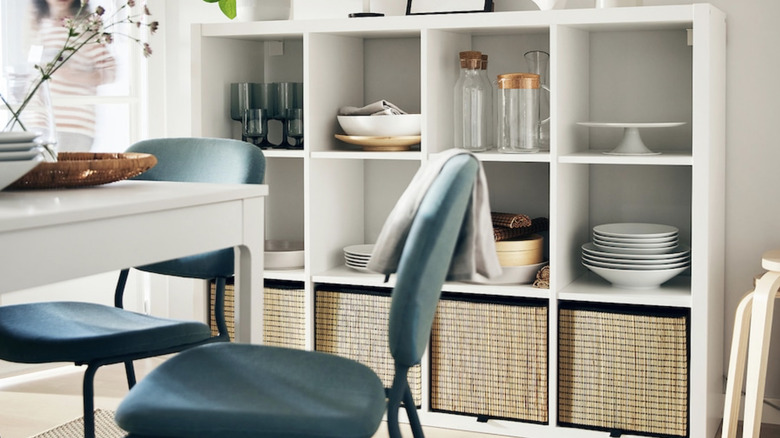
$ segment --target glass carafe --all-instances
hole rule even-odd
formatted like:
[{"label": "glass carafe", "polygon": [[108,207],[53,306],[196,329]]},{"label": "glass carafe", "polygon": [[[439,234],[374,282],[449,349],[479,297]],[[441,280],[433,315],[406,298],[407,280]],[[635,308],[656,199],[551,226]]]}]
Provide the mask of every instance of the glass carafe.
[{"label": "glass carafe", "polygon": [[529,72],[539,75],[541,92],[539,98],[539,145],[540,149],[548,150],[550,145],[550,94],[548,68],[549,66],[549,53],[539,50],[525,52],[524,57],[528,67]]},{"label": "glass carafe", "polygon": [[454,88],[454,122],[455,132],[454,139],[455,147],[477,152],[487,150],[487,133],[489,126],[485,109],[485,104],[489,92],[480,75],[482,62],[481,53],[476,51],[461,52],[461,74]]},{"label": "glass carafe", "polygon": [[539,119],[538,115],[539,95],[539,76],[531,73],[512,73],[497,76],[498,91],[497,95],[498,101],[496,105],[498,126],[497,133],[498,152],[509,153],[531,153],[539,151]]}]

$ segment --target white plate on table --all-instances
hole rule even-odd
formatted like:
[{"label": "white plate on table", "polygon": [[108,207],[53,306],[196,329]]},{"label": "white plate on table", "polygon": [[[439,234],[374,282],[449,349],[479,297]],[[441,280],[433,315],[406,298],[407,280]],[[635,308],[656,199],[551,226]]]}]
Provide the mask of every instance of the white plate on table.
[{"label": "white plate on table", "polygon": [[40,135],[39,133],[26,131],[11,131],[9,132],[0,132],[0,143],[10,143],[29,142],[33,140]]},{"label": "white plate on table", "polygon": [[25,151],[10,151],[0,152],[0,161],[20,161],[29,160],[37,156],[41,155],[42,151],[42,147],[38,147]]},{"label": "white plate on table", "polygon": [[0,152],[26,151],[40,146],[34,142],[13,142],[11,143],[0,143]]},{"label": "white plate on table", "polygon": [[370,257],[372,253],[374,248],[374,244],[360,244],[356,245],[351,245],[343,248],[344,253],[347,254],[357,256]]},{"label": "white plate on table", "polygon": [[0,161],[0,190],[5,188],[26,174],[34,168],[41,162],[43,161],[43,156],[39,154],[36,156],[27,160],[5,161]]}]

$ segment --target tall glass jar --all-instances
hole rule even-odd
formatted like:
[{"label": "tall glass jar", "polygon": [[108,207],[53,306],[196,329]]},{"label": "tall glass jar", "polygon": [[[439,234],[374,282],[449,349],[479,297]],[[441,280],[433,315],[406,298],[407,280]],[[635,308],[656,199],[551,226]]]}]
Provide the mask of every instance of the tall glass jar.
[{"label": "tall glass jar", "polygon": [[488,55],[482,53],[481,57],[482,63],[481,62],[480,76],[484,84],[487,91],[486,98],[484,102],[484,108],[487,124],[487,149],[491,149],[495,147],[495,132],[496,126],[494,121],[493,108],[493,98],[494,92],[493,87],[487,73],[488,61]]},{"label": "tall glass jar", "polygon": [[480,76],[482,60],[480,52],[474,51],[460,52],[461,68],[460,76],[454,88],[454,124],[455,132],[454,139],[455,147],[477,152],[487,150],[487,134],[490,126],[485,111],[485,103],[488,98],[489,91]]},{"label": "tall glass jar", "polygon": [[548,69],[549,61],[549,55],[546,51],[534,50],[525,53],[524,57],[528,66],[529,72],[540,75],[539,121],[540,138],[539,143],[540,149],[544,150],[549,149],[550,141],[550,93]]},{"label": "tall glass jar", "polygon": [[539,131],[538,127],[539,117],[538,109],[540,88],[539,75],[528,73],[512,73],[498,76],[497,110],[498,126],[497,133],[498,151],[505,153],[531,153],[539,151]]}]

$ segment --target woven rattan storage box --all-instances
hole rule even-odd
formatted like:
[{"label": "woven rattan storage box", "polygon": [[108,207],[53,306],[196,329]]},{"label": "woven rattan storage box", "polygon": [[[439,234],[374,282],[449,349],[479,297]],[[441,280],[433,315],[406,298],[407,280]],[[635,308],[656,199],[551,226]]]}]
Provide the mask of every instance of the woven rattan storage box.
[{"label": "woven rattan storage box", "polygon": [[[336,285],[318,285],[315,289],[315,350],[336,354],[359,361],[374,370],[388,389],[392,384],[394,373],[394,363],[388,347],[388,318],[390,306],[390,289],[382,288],[359,288]],[[409,371],[408,379],[411,391],[417,405],[421,404],[421,368],[419,364]]]},{"label": "woven rattan storage box", "polygon": [[439,303],[433,326],[431,344],[431,409],[435,411],[474,415],[479,419],[498,418],[540,423],[548,422],[548,309],[546,301],[499,298],[480,296],[444,294]]},{"label": "woven rattan storage box", "polygon": [[564,302],[560,305],[559,350],[559,424],[625,433],[649,434],[653,436],[688,436],[689,388],[689,309],[602,305]]},{"label": "woven rattan storage box", "polygon": [[[303,284],[299,282],[290,282],[265,280],[264,284],[263,315],[263,344],[301,349],[305,349],[305,329],[304,296]],[[225,307],[226,321],[231,340],[234,339],[235,316],[234,312],[235,308],[234,304],[235,288],[233,283],[229,282],[226,286],[225,297]],[[216,324],[213,317],[214,300],[214,286],[212,282],[210,292],[210,312],[209,316],[212,333],[217,334]]]}]

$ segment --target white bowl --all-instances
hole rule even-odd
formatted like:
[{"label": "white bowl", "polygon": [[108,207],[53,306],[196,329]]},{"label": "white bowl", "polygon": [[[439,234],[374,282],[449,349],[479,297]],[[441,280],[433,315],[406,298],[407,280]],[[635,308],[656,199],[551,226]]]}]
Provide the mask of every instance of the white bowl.
[{"label": "white bowl", "polygon": [[43,161],[43,157],[39,152],[38,154],[29,159],[16,161],[0,161],[0,190],[4,189],[26,174]]},{"label": "white bowl", "polygon": [[501,285],[502,284],[527,284],[532,283],[536,280],[537,272],[549,263],[545,261],[540,263],[520,266],[501,266],[502,274],[496,278],[479,280],[480,281],[465,281],[468,283]]},{"label": "white bowl", "polygon": [[420,135],[421,131],[421,114],[403,114],[401,115],[368,115],[348,116],[338,115],[337,118],[341,127],[347,135],[356,136],[389,137],[406,136],[413,136]]},{"label": "white bowl", "polygon": [[265,242],[264,261],[264,267],[267,269],[289,269],[302,268],[304,265],[304,249],[303,242],[298,241],[276,240],[268,240]]},{"label": "white bowl", "polygon": [[650,289],[655,289],[665,282],[686,270],[687,266],[680,267],[672,269],[652,270],[636,270],[614,269],[599,267],[588,264],[583,261],[583,265],[612,284],[613,286],[628,289],[635,289],[639,290]]}]

